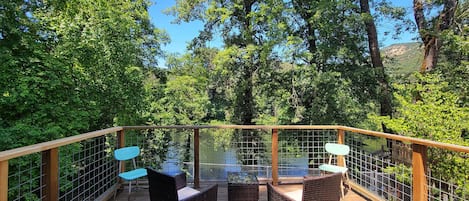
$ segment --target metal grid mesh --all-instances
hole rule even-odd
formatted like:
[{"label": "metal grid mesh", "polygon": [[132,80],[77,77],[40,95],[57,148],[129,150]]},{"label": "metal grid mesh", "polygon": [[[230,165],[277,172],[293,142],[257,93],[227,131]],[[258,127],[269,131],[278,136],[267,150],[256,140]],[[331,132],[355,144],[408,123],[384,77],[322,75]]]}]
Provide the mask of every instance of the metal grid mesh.
[{"label": "metal grid mesh", "polygon": [[42,169],[42,158],[40,153],[37,153],[9,160],[9,177],[8,175],[9,187],[8,192],[10,201],[31,200],[39,200],[43,199],[43,194],[42,190],[44,186],[41,186],[41,179],[43,178]]},{"label": "metal grid mesh", "polygon": [[349,178],[356,183],[380,196],[389,200],[411,200],[412,197],[411,192],[411,173],[409,168],[402,164],[400,165],[392,160],[390,151],[387,146],[387,141],[381,138],[361,135],[353,133],[346,133],[346,139],[345,143],[351,147],[350,155],[347,158],[347,165],[349,169]]},{"label": "metal grid mesh", "polygon": [[[254,173],[259,177],[271,178],[271,130],[246,130],[224,129],[206,129],[200,131],[200,156],[201,180],[226,180],[226,176],[227,172],[237,172],[241,171]],[[284,177],[301,177],[307,174],[318,175],[317,167],[321,164],[327,161],[328,156],[325,152],[324,145],[327,142],[335,142],[337,138],[337,132],[333,130],[278,130],[279,138],[279,176]],[[227,144],[226,139],[232,142]],[[188,163],[192,165],[192,162],[185,162]],[[189,172],[194,171],[191,168]]]},{"label": "metal grid mesh", "polygon": [[428,150],[429,165],[427,175],[428,186],[427,187],[429,200],[445,200],[458,201],[469,200],[469,154],[461,153],[450,151],[445,151],[432,148]]},{"label": "metal grid mesh", "polygon": [[115,135],[110,135],[108,136],[103,136],[61,147],[60,146],[59,153],[60,169],[59,167],[60,187],[59,200],[64,200],[68,201],[77,200],[93,200],[101,195],[115,184],[117,180],[117,175],[118,165],[113,156],[113,152],[115,143],[109,143],[109,141],[115,141]]},{"label": "metal grid mesh", "polygon": [[[388,200],[412,200],[410,155],[408,146],[402,143],[355,133],[347,131],[344,142],[351,147],[351,153],[346,158],[350,179],[363,187]],[[226,180],[226,173],[230,171],[241,171],[252,172],[259,176],[271,178],[271,131],[253,129],[200,129],[200,163],[202,180]],[[60,168],[60,200],[93,200],[116,184],[118,164],[112,156],[116,145],[116,134],[110,134],[59,148]],[[137,159],[137,167],[151,166],[168,171],[186,170],[189,174],[193,172],[193,129],[151,129],[153,130],[125,131],[125,146],[139,146],[143,153]],[[328,155],[324,149],[325,142],[337,142],[337,130],[279,130],[279,176],[303,176],[307,174],[318,174],[317,166],[327,162]],[[455,175],[454,171],[460,171],[457,178],[448,178],[437,172],[428,172],[428,179],[429,200],[469,200],[469,154],[445,151],[443,155],[433,149],[429,149],[429,160],[449,158],[456,162],[448,164],[440,169],[448,172],[444,175]],[[44,176],[42,172],[45,164],[42,164],[41,152],[10,160],[9,183],[9,200],[38,200],[44,198],[41,181]],[[430,161],[429,170],[437,168]],[[133,168],[129,162],[126,167]]]},{"label": "metal grid mesh", "polygon": [[[204,129],[200,131],[200,176],[202,180],[217,180],[219,181],[226,180],[228,172],[251,172],[255,174],[259,177],[265,177],[270,175],[271,141],[270,132],[262,130],[249,130],[227,129]],[[190,172],[194,171],[191,167]],[[189,163],[192,165],[192,161]]]},{"label": "metal grid mesh", "polygon": [[271,148],[271,137],[270,131],[260,130],[236,130],[232,142],[231,147],[236,151],[237,161],[242,165],[240,171],[253,172],[260,176],[268,174],[267,171],[266,166],[270,166],[271,162],[271,156],[270,151],[268,152]]},{"label": "metal grid mesh", "polygon": [[[150,167],[161,170],[168,173],[183,171],[192,172],[193,156],[193,136],[194,131],[191,129],[148,129],[144,130],[125,131],[125,146],[139,146],[141,150],[141,155],[136,158],[137,167]],[[133,167],[130,161],[126,161],[126,169],[132,169]],[[187,180],[191,181],[192,179],[191,175],[189,175]],[[145,178],[140,178],[140,180],[145,180]]]},{"label": "metal grid mesh", "polygon": [[283,130],[279,132],[279,150],[278,154],[279,160],[279,176],[299,176],[301,177],[308,174],[313,175],[318,175],[319,171],[317,170],[318,166],[328,161],[328,155],[324,148],[325,143],[330,142],[336,142],[337,138],[337,132],[334,130]]}]

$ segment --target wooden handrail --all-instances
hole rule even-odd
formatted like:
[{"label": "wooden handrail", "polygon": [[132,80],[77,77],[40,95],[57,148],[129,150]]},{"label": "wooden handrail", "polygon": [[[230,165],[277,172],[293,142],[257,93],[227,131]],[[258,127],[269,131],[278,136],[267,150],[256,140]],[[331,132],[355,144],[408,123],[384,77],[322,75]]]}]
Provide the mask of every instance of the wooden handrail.
[{"label": "wooden handrail", "polygon": [[338,129],[342,129],[347,131],[368,135],[378,137],[406,142],[410,143],[415,144],[423,145],[429,147],[433,147],[452,151],[469,153],[469,147],[465,146],[457,145],[446,143],[439,142],[423,139],[404,136],[394,134],[390,134],[381,132],[372,131],[350,127],[342,126],[338,126]]},{"label": "wooden handrail", "polygon": [[423,139],[381,132],[373,131],[345,126],[333,125],[196,125],[194,126],[123,126],[124,129],[154,129],[158,128],[179,129],[208,129],[212,128],[225,129],[260,129],[270,131],[274,129],[281,130],[306,130],[319,129],[342,130],[372,136],[395,140],[416,144],[424,145],[428,147],[432,147],[444,149],[453,151],[469,153],[469,147],[465,146],[457,145],[446,143],[439,142]]},{"label": "wooden handrail", "polygon": [[93,138],[101,136],[119,131],[123,129],[122,127],[114,127],[82,134],[50,141],[32,145],[18,148],[0,152],[0,161],[4,161],[22,156],[23,156],[44,151],[82,141]]},{"label": "wooden handrail", "polygon": [[342,130],[373,136],[406,142],[416,144],[424,145],[428,147],[433,147],[460,152],[469,153],[469,147],[445,143],[437,142],[429,140],[421,139],[386,133],[355,128],[351,127],[334,125],[215,125],[196,125],[192,126],[130,126],[114,127],[82,134],[74,136],[51,141],[28,146],[9,150],[0,152],[0,162],[14,158],[55,148],[81,141],[92,138],[123,130],[133,130],[166,128],[169,129],[209,129],[213,128],[226,129],[260,129],[270,131],[273,129],[284,130],[318,129]]}]

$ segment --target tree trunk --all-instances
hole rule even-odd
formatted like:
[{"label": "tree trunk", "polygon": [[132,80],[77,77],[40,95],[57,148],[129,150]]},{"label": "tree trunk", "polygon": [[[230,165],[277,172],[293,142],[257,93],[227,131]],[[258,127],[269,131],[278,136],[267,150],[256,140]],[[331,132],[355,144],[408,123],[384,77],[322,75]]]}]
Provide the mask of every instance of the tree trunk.
[{"label": "tree trunk", "polygon": [[424,59],[419,72],[424,73],[433,70],[438,63],[438,59],[439,51],[442,45],[439,39],[439,34],[443,31],[451,28],[453,21],[458,2],[458,0],[448,0],[444,1],[444,5],[443,10],[439,13],[434,26],[431,26],[427,21],[425,17],[423,0],[414,0],[413,2],[414,16],[418,29],[424,45]]},{"label": "tree trunk", "polygon": [[[310,19],[312,18],[314,13],[313,13],[309,10],[305,9],[310,2],[302,0],[295,0],[293,1],[292,1],[294,8],[304,21],[305,23],[305,32],[301,34],[305,39],[307,43],[307,48],[309,52],[313,55],[317,55],[317,48],[316,41],[317,39],[315,33],[316,29],[314,28],[314,24],[312,23]],[[318,70],[322,70],[321,67],[323,64],[322,65],[316,57],[317,56],[313,56],[309,61],[307,61],[310,66],[316,65],[317,69]]]},{"label": "tree trunk", "polygon": [[375,70],[380,89],[379,97],[380,107],[381,107],[380,112],[380,116],[392,116],[392,104],[391,100],[392,98],[388,81],[386,77],[384,66],[381,57],[379,48],[377,32],[375,24],[370,11],[369,4],[368,0],[360,0],[361,13],[370,16],[365,21],[366,29],[368,37],[369,48],[373,67]]}]

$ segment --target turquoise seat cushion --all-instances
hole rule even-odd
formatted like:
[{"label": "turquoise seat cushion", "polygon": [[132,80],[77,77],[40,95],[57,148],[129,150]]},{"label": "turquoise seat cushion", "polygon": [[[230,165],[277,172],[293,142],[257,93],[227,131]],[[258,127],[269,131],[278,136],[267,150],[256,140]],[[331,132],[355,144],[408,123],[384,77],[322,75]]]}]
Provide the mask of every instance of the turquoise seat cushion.
[{"label": "turquoise seat cushion", "polygon": [[123,179],[128,181],[136,179],[140,177],[146,176],[147,174],[147,170],[143,168],[139,168],[139,169],[132,170],[127,172],[120,173],[119,176],[120,177]]},{"label": "turquoise seat cushion", "polygon": [[335,173],[339,172],[343,173],[347,172],[348,168],[334,165],[327,164],[323,164],[319,166],[319,169],[323,171],[331,172]]}]

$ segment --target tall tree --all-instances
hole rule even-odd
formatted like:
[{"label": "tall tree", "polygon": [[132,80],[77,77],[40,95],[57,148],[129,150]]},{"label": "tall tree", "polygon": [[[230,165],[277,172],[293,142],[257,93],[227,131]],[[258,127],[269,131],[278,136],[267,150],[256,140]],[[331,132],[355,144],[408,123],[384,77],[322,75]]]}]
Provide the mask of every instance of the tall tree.
[{"label": "tall tree", "polygon": [[469,82],[466,81],[469,79],[469,37],[467,37],[469,33],[469,1],[461,1],[455,14],[454,25],[450,31],[446,31],[442,36],[443,45],[441,49],[441,56],[439,62],[441,64],[435,73],[441,74],[444,81],[448,82],[450,90],[455,93],[460,97],[460,105],[467,107],[469,104]]},{"label": "tall tree", "polygon": [[[414,0],[413,3],[414,15],[420,36],[423,42],[424,48],[424,59],[419,72],[425,73],[423,72],[431,71],[435,68],[438,62],[438,58],[441,46],[442,46],[441,33],[446,30],[450,29],[453,23],[454,17],[458,4],[459,0],[448,0],[442,1],[434,0],[426,3],[424,0]],[[428,12],[428,10],[432,11],[433,12]],[[426,14],[427,13],[432,13],[433,14]],[[433,13],[436,13],[434,16]]]},{"label": "tall tree", "polygon": [[[305,112],[302,116],[305,123],[319,123],[334,119],[333,113],[317,116],[316,113],[326,110],[341,110],[346,107],[331,102],[321,95],[326,89],[330,91],[325,94],[346,93],[350,101],[340,101],[335,103],[351,103],[357,100],[361,102],[368,102],[372,97],[376,97],[377,82],[373,71],[368,70],[373,66],[368,62],[366,40],[366,30],[361,19],[359,11],[360,7],[353,1],[333,1],[321,0],[311,1],[291,0],[288,5],[290,18],[288,31],[290,35],[286,38],[289,56],[292,57],[292,63],[315,70],[318,74],[303,68],[298,76],[305,76],[315,80],[308,82],[298,80],[294,86],[295,98],[298,97],[298,102]],[[318,80],[326,82],[316,84],[332,87],[336,86],[330,76],[337,78],[336,82],[345,83],[351,88],[344,91],[340,88],[317,89],[310,84]],[[355,112],[350,112],[345,119],[338,118],[335,120],[346,121],[349,126],[351,122],[346,120],[358,119]]]},{"label": "tall tree", "polygon": [[195,40],[198,44],[192,45],[195,47],[203,47],[205,42],[210,39],[219,30],[226,48],[218,53],[215,69],[215,71],[227,71],[231,72],[230,74],[222,73],[224,76],[225,86],[232,87],[228,90],[232,92],[233,96],[231,96],[233,105],[232,120],[234,123],[245,124],[254,124],[253,120],[256,116],[256,105],[255,100],[256,86],[261,79],[258,79],[259,71],[271,68],[272,53],[275,43],[272,39],[274,33],[269,26],[282,19],[281,14],[283,10],[283,2],[278,0],[263,1],[253,0],[242,0],[222,1],[208,0],[198,1],[193,0],[189,1],[177,1],[177,5],[173,9],[179,20],[184,20],[186,21],[198,19],[205,22],[205,28]]},{"label": "tall tree", "polygon": [[74,76],[61,58],[57,58],[50,54],[51,44],[47,34],[49,30],[33,15],[40,5],[33,1],[23,1],[19,0],[2,2],[0,13],[0,68],[0,117],[1,149],[8,149],[45,141],[76,134],[89,128],[91,116],[96,114],[86,109],[89,107],[83,103],[74,83]]},{"label": "tall tree", "polygon": [[370,11],[369,0],[360,0],[360,5],[362,17],[364,20],[368,37],[368,45],[370,53],[373,68],[375,69],[376,76],[379,83],[379,89],[380,89],[378,94],[380,106],[380,114],[383,116],[392,116],[392,104],[391,102],[392,98],[390,88],[381,56],[379,46],[378,40],[378,36],[375,23]]},{"label": "tall tree", "polygon": [[155,57],[160,51],[159,46],[165,39],[159,30],[154,28],[150,22],[147,10],[149,5],[145,0],[130,1],[100,1],[76,0],[67,2],[57,1],[49,1],[44,4],[44,9],[38,10],[34,15],[51,30],[47,33],[51,40],[51,53],[56,57],[62,59],[74,76],[74,80],[83,102],[93,106],[88,109],[93,110],[96,114],[90,128],[95,129],[112,126],[116,120],[124,124],[131,123],[137,118],[144,107],[142,100],[144,95],[142,83],[144,69],[155,65]]}]

